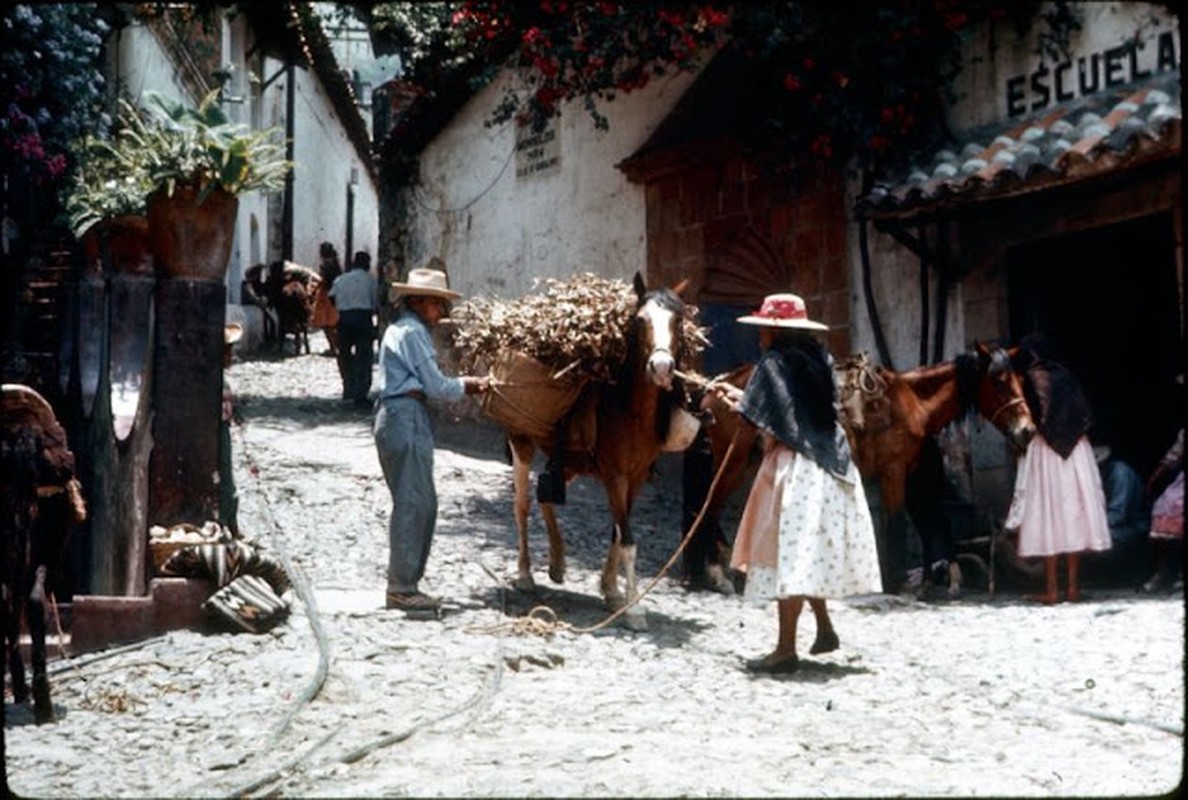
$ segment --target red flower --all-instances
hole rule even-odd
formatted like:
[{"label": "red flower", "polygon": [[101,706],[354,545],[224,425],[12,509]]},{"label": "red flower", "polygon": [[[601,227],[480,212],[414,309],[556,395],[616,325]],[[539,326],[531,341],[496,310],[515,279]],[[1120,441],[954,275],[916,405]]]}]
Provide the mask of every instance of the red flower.
[{"label": "red flower", "polygon": [[785,75],[783,80],[784,88],[789,91],[798,91],[801,87],[801,83],[795,75],[789,73]]},{"label": "red flower", "polygon": [[815,66],[815,60],[811,58],[806,58],[803,62],[804,67],[807,69],[813,69]]}]

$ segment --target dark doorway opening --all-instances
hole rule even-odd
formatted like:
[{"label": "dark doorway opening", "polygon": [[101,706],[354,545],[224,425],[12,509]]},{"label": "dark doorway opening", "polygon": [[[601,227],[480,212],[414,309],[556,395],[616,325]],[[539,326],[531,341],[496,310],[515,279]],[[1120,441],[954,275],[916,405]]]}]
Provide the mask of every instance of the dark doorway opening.
[{"label": "dark doorway opening", "polygon": [[1095,444],[1104,443],[1145,476],[1171,443],[1182,421],[1182,388],[1174,379],[1183,368],[1179,297],[1175,260],[1172,214],[1161,214],[1078,233],[1032,242],[1012,248],[1007,255],[1011,339],[1016,342],[1029,332],[1044,331],[1056,345],[1064,362],[1082,381],[1097,419],[1089,435]]}]

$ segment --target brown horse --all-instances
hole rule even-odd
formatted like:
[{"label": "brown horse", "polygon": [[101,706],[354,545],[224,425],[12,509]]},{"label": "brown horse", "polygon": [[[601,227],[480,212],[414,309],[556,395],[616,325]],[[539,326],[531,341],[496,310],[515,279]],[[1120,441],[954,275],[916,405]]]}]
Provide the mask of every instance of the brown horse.
[{"label": "brown horse", "polygon": [[[924,489],[923,481],[913,484],[909,479],[924,459],[933,454],[927,442],[963,413],[979,412],[1003,433],[1014,448],[1022,451],[1036,430],[1023,395],[1021,379],[1010,367],[1010,351],[977,343],[973,353],[961,354],[955,360],[900,373],[852,360],[838,369],[840,418],[847,431],[857,466],[864,478],[878,481],[883,512],[888,519],[903,510],[915,510],[922,541],[925,576],[932,562],[936,502],[934,497],[916,499],[909,487]],[[756,430],[740,423],[719,399],[712,399],[709,406],[717,422],[708,429],[716,468],[720,464],[735,433],[739,436],[717,493],[709,499],[707,513],[717,513],[741,482],[754,449]],[[724,377],[741,388],[750,377],[751,367],[745,366]],[[959,576],[950,570],[950,595],[957,593]]]},{"label": "brown horse", "polygon": [[[682,358],[683,341],[680,332],[686,306],[679,295],[685,286],[648,291],[641,276],[637,273],[633,284],[639,302],[628,335],[627,357],[612,381],[588,383],[566,419],[563,449],[564,481],[583,473],[597,477],[606,491],[613,522],[610,545],[601,578],[601,590],[608,607],[617,609],[637,598],[636,546],[628,520],[633,502],[667,438],[669,425],[683,397],[683,387],[673,379]],[[535,588],[528,549],[529,471],[536,449],[555,459],[559,442],[509,431],[508,438],[513,458],[516,522],[519,539],[518,574],[515,587],[529,592]],[[549,539],[549,576],[555,582],[562,583],[565,571],[564,545],[551,499],[537,495]],[[645,614],[637,605],[625,612],[626,625],[637,630],[647,629]],[[625,592],[620,588],[618,572],[621,566],[625,581]]]}]

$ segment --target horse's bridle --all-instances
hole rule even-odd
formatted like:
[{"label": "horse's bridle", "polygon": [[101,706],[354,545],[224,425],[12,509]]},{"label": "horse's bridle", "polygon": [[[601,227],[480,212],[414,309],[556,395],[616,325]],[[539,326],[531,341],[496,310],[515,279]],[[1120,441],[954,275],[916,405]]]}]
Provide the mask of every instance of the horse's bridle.
[{"label": "horse's bridle", "polygon": [[1021,397],[1017,397],[1005,402],[993,413],[989,419],[992,425],[996,425],[997,418],[1006,410],[1016,405],[1025,403],[1025,399]]}]

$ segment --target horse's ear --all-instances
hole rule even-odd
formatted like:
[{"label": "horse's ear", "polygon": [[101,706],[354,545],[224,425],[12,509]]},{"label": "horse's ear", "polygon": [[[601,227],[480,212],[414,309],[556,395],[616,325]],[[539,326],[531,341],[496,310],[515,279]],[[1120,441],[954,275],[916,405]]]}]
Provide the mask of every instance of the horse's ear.
[{"label": "horse's ear", "polygon": [[684,294],[690,283],[689,277],[682,280],[675,286],[671,289],[675,294],[683,300],[685,299]]},{"label": "horse's ear", "polygon": [[646,284],[640,272],[637,271],[634,276],[633,285],[634,290],[640,300],[642,300],[646,294],[647,290]]}]

